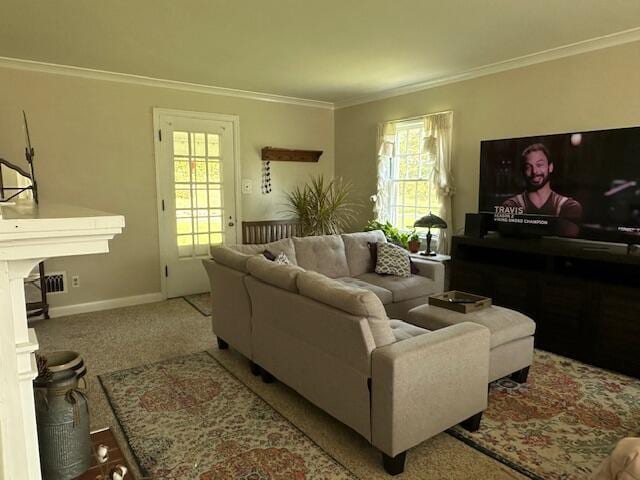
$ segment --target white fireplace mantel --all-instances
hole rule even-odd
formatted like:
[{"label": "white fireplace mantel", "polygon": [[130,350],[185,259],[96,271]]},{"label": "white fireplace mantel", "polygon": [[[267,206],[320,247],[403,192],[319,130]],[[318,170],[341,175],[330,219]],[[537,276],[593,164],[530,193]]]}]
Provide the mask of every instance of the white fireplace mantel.
[{"label": "white fireplace mantel", "polygon": [[124,226],[124,217],[77,207],[57,205],[35,207],[32,202],[19,202],[14,205],[0,204],[0,479],[13,480],[32,480],[41,478],[32,384],[37,372],[34,353],[38,348],[35,331],[27,326],[24,289],[24,279],[39,262],[47,258],[108,252],[108,241],[121,232]]}]

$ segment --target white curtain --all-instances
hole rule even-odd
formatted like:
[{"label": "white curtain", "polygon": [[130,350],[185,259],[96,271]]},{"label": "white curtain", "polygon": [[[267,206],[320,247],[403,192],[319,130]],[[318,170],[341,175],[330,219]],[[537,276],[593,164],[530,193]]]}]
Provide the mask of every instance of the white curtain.
[{"label": "white curtain", "polygon": [[425,116],[424,121],[424,150],[435,159],[432,182],[436,194],[442,206],[440,212],[436,213],[447,223],[448,229],[440,229],[437,252],[443,254],[448,254],[450,250],[451,236],[453,229],[452,220],[452,198],[455,192],[454,183],[451,170],[452,111]]},{"label": "white curtain", "polygon": [[392,181],[391,163],[394,153],[396,130],[394,122],[387,122],[379,126],[378,136],[377,167],[377,191],[374,202],[374,218],[380,222],[385,222],[389,220],[390,207],[392,192]]}]

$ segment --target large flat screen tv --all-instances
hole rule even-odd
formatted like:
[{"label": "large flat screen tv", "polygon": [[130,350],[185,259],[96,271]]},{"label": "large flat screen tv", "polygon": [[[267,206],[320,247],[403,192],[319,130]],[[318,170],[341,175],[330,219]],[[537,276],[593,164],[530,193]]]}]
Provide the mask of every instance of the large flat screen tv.
[{"label": "large flat screen tv", "polygon": [[640,127],[557,134],[508,139],[481,141],[479,211],[493,215],[498,231],[514,234],[547,235],[634,244],[640,243]]}]

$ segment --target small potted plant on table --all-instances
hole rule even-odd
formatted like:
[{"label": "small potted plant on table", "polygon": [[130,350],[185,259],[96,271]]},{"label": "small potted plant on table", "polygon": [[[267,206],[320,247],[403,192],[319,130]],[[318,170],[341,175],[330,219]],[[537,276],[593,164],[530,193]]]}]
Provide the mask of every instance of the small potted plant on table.
[{"label": "small potted plant on table", "polygon": [[408,242],[408,250],[412,253],[417,253],[420,249],[421,242],[418,234],[414,231],[410,235]]}]

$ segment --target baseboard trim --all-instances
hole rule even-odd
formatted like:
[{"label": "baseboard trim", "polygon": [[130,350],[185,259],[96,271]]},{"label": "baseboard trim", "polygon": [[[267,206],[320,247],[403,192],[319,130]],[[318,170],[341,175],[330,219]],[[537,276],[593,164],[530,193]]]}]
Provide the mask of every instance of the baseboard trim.
[{"label": "baseboard trim", "polygon": [[71,305],[54,307],[50,307],[49,311],[50,317],[55,318],[59,317],[79,314],[106,310],[161,301],[165,299],[164,295],[160,292],[147,294],[110,299]]}]

